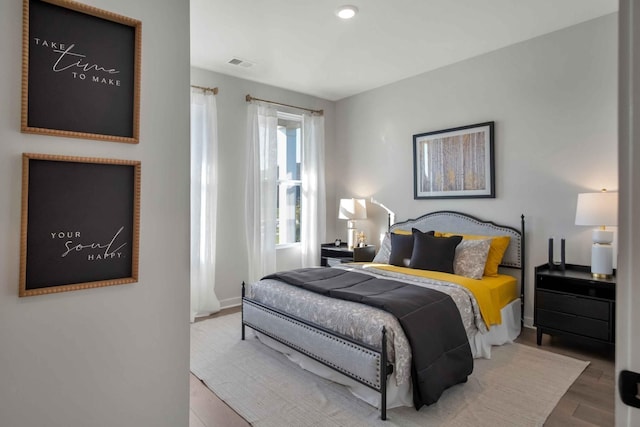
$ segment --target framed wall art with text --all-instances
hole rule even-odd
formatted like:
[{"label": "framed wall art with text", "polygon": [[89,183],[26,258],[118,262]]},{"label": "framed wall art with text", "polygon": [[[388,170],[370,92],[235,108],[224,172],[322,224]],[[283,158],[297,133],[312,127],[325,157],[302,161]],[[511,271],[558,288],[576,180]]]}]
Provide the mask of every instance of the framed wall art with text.
[{"label": "framed wall art with text", "polygon": [[141,22],[136,20],[73,1],[61,0],[23,0],[23,38],[21,132],[132,143],[139,143],[140,80],[141,58]]},{"label": "framed wall art with text", "polygon": [[63,156],[25,153],[22,157],[23,165],[22,190],[22,216],[19,297],[138,282],[138,273],[141,162],[137,161]]}]

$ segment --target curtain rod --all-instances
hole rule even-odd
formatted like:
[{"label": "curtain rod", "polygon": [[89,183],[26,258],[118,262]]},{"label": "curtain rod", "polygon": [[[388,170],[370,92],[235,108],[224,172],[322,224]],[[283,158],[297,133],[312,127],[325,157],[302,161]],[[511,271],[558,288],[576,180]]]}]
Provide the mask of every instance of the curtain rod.
[{"label": "curtain rod", "polygon": [[195,85],[191,85],[192,88],[195,88],[200,89],[206,91],[204,92],[209,91],[213,92],[214,95],[217,95],[219,90],[218,91],[218,87],[211,88],[207,87],[199,86]]},{"label": "curtain rod", "polygon": [[294,105],[286,104],[278,102],[261,99],[250,96],[252,95],[247,94],[245,100],[246,98],[246,102],[256,101],[260,101],[268,103],[273,104],[289,107],[303,110],[307,111],[321,115],[323,115],[323,110],[315,110],[307,108],[295,106]]}]

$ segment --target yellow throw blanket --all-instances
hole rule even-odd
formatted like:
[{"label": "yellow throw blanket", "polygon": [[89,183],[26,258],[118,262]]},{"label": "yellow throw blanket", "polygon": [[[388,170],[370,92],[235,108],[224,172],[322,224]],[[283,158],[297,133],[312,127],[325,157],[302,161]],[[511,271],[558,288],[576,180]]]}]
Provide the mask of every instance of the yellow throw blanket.
[{"label": "yellow throw blanket", "polygon": [[368,264],[363,268],[372,267],[383,270],[448,282],[454,283],[464,287],[470,291],[475,297],[478,303],[482,317],[488,329],[493,325],[497,325],[501,324],[501,309],[511,302],[517,299],[517,281],[514,277],[500,274],[492,277],[485,276],[480,280],[473,279],[453,274],[426,270],[422,270],[396,266],[385,264]]}]

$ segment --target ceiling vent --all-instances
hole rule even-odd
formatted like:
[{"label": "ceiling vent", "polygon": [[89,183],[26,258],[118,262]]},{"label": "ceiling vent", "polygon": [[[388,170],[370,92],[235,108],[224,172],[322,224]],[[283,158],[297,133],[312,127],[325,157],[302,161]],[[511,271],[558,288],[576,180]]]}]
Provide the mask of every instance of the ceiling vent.
[{"label": "ceiling vent", "polygon": [[246,68],[251,68],[254,64],[254,63],[234,57],[232,59],[228,61],[228,65],[229,64]]}]

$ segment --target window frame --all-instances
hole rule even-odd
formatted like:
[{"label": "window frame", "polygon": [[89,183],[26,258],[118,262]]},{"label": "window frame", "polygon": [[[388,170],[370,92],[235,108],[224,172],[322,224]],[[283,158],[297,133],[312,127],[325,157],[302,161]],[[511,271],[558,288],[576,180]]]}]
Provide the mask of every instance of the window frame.
[{"label": "window frame", "polygon": [[[282,184],[286,184],[298,186],[300,189],[300,193],[302,193],[302,175],[303,135],[304,127],[303,123],[304,117],[302,114],[296,114],[278,110],[277,112],[278,124],[278,129],[280,126],[280,120],[292,121],[299,122],[300,126],[300,138],[299,142],[300,152],[295,154],[300,156],[300,179],[282,179],[278,176],[276,179],[276,194],[279,194],[279,189]],[[299,241],[297,242],[276,243],[276,250],[300,247],[303,242]],[[276,239],[279,235],[280,218],[278,205],[279,206],[278,200],[276,200],[276,223],[277,221]],[[300,198],[300,209],[302,209],[302,195]],[[300,217],[300,229],[302,226],[302,217]]]}]

